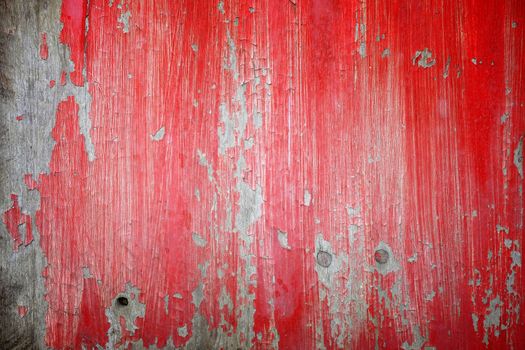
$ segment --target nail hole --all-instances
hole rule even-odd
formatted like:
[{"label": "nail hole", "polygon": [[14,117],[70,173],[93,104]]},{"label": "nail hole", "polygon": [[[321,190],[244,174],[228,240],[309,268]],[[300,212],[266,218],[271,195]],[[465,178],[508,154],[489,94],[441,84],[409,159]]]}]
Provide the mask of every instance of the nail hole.
[{"label": "nail hole", "polygon": [[382,249],[379,249],[375,251],[374,258],[376,262],[380,264],[386,264],[389,258],[389,254],[386,250]]},{"label": "nail hole", "polygon": [[122,296],[117,298],[117,302],[119,305],[126,306],[129,304],[128,298]]},{"label": "nail hole", "polygon": [[330,266],[332,261],[332,256],[330,253],[323,251],[319,251],[317,255],[317,263],[321,266],[326,268]]}]

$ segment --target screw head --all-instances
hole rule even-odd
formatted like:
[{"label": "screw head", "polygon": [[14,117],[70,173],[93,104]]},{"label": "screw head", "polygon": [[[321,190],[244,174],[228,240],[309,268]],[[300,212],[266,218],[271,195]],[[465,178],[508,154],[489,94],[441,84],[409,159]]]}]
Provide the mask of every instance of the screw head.
[{"label": "screw head", "polygon": [[382,249],[379,249],[375,251],[374,256],[375,261],[380,264],[385,264],[388,262],[389,258],[389,254],[386,250]]},{"label": "screw head", "polygon": [[321,266],[326,268],[330,266],[332,262],[332,258],[333,259],[331,254],[325,251],[319,251],[316,258],[318,264]]}]

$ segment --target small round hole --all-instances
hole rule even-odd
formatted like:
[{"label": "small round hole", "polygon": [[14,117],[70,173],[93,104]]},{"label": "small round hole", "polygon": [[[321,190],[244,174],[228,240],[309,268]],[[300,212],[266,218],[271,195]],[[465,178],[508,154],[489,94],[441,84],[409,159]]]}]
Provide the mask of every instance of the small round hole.
[{"label": "small round hole", "polygon": [[123,296],[117,298],[117,303],[122,306],[127,306],[129,303],[128,298]]},{"label": "small round hole", "polygon": [[387,263],[389,258],[389,254],[386,250],[382,249],[379,249],[375,251],[374,256],[375,261],[380,264],[384,264]]}]

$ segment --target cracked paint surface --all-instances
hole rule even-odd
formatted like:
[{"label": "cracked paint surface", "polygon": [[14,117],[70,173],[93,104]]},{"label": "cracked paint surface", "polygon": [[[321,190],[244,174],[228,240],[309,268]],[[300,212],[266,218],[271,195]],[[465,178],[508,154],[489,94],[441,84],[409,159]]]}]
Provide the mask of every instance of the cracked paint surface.
[{"label": "cracked paint surface", "polygon": [[523,70],[525,66],[525,8],[520,1],[367,1],[309,0],[303,1],[34,0],[19,2],[0,1],[0,280],[0,348],[105,349],[443,349],[524,348],[525,340],[523,249],[523,146],[525,130]]}]

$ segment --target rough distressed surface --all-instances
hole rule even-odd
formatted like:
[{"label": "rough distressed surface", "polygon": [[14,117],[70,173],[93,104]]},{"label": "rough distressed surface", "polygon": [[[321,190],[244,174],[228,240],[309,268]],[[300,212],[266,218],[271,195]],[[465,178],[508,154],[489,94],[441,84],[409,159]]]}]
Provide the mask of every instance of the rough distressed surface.
[{"label": "rough distressed surface", "polygon": [[0,0],[0,349],[174,349],[503,349],[525,348],[524,275],[522,264],[524,238],[523,147],[525,136],[525,6],[521,0],[374,1],[370,0],[211,1],[129,0]]}]

